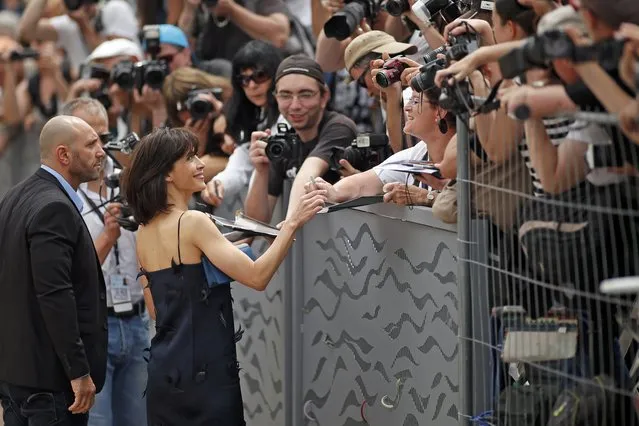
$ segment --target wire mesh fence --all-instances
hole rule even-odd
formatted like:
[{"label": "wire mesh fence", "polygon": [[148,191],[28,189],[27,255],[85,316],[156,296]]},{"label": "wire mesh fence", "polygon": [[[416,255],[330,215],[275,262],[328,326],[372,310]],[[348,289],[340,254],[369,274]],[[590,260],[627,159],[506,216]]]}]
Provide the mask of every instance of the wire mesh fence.
[{"label": "wire mesh fence", "polygon": [[[524,426],[529,425],[639,425],[635,406],[639,365],[639,307],[635,301],[639,288],[639,182],[637,170],[639,147],[624,138],[613,115],[581,112],[568,116],[511,121],[501,138],[487,137],[481,116],[458,118],[457,137],[458,180],[459,284],[462,301],[460,337],[461,355],[460,424]],[[484,118],[495,120],[495,113]]]}]

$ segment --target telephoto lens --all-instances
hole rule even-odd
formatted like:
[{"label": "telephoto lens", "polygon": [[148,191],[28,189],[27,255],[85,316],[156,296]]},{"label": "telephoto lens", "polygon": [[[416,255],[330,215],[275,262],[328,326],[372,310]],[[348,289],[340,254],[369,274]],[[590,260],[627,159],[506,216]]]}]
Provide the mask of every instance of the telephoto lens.
[{"label": "telephoto lens", "polygon": [[342,41],[349,37],[355,30],[359,24],[366,16],[366,7],[359,1],[354,1],[346,4],[342,10],[334,14],[324,25],[324,31],[327,37],[336,39]]},{"label": "telephoto lens", "polygon": [[401,74],[408,66],[401,62],[397,59],[391,59],[384,64],[383,68],[380,72],[376,74],[375,78],[378,85],[385,88],[395,83],[400,81]]}]

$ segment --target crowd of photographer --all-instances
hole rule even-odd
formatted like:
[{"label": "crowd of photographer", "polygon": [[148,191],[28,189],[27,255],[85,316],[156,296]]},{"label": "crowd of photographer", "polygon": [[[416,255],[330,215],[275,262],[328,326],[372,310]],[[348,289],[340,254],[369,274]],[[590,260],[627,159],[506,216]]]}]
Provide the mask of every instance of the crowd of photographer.
[{"label": "crowd of photographer", "polygon": [[[468,159],[474,216],[491,222],[488,250],[501,266],[491,273],[493,306],[518,305],[533,319],[559,307],[591,324],[597,348],[580,338],[574,367],[566,375],[609,379],[620,392],[608,411],[598,408],[594,415],[627,426],[636,421],[624,356],[617,341],[622,331],[616,314],[626,315],[627,299],[615,303],[596,297],[602,280],[639,274],[639,238],[636,215],[639,210],[639,3],[635,0],[491,0],[487,1],[423,0],[168,0],[156,9],[145,0],[29,0],[25,6],[6,2],[0,15],[0,196],[40,167],[42,149],[36,142],[45,123],[56,115],[78,116],[95,131],[105,152],[99,178],[80,185],[78,205],[92,238],[106,280],[109,336],[106,383],[89,414],[89,425],[140,425],[147,422],[142,396],[146,386],[146,365],[143,352],[149,345],[154,308],[148,291],[125,285],[136,281],[139,264],[136,252],[137,221],[120,188],[120,177],[140,139],[160,128],[184,128],[194,135],[206,187],[192,196],[188,207],[209,213],[247,191],[243,212],[250,218],[269,223],[287,180],[292,181],[286,218],[290,220],[307,198],[322,193],[331,204],[366,197],[389,203],[432,207],[435,215],[445,222],[457,222],[458,132],[468,136]],[[492,420],[499,424],[545,424],[556,410],[529,423],[505,409],[497,409]],[[500,371],[495,398],[510,390],[508,374]],[[532,367],[525,378],[534,385],[552,380]],[[563,382],[556,395],[541,397],[562,404]]]}]

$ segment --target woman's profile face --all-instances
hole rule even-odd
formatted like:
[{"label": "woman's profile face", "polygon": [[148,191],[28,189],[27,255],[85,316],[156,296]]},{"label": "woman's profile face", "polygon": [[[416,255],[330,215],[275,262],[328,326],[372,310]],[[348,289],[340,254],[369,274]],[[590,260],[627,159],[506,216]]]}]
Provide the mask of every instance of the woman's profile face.
[{"label": "woman's profile face", "polygon": [[200,192],[206,188],[204,170],[204,163],[193,153],[189,153],[175,162],[171,171],[168,176],[169,183],[174,185],[180,192]]},{"label": "woman's profile face", "polygon": [[404,109],[406,120],[403,131],[407,134],[423,139],[431,132],[434,126],[436,126],[436,109],[428,100],[426,96],[418,93],[413,93],[411,99],[405,104]]},{"label": "woman's profile face", "polygon": [[513,36],[511,28],[508,21],[503,21],[496,9],[493,9],[493,14],[492,18],[494,35],[496,43],[504,43],[513,40]]},{"label": "woman's profile face", "polygon": [[265,71],[258,68],[249,68],[241,71],[239,76],[236,77],[246,96],[251,103],[258,107],[264,107],[267,103],[267,95],[272,83],[272,79]]}]

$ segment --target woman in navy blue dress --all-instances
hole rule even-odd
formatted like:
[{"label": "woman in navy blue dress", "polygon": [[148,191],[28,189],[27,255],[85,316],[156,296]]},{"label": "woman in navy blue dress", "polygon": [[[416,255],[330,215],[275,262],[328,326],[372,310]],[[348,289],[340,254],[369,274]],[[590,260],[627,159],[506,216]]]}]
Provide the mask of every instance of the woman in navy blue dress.
[{"label": "woman in navy blue dress", "polygon": [[293,214],[282,225],[279,235],[265,253],[255,262],[225,238],[206,214],[198,211],[186,211],[191,194],[205,189],[203,163],[196,157],[197,137],[184,129],[157,129],[138,143],[125,178],[126,198],[133,210],[135,219],[141,224],[137,237],[138,257],[148,284],[145,288],[146,302],[155,316],[157,333],[152,341],[148,368],[147,411],[149,426],[245,426],[235,346],[239,334],[235,331],[229,282],[212,286],[205,273],[204,264],[216,267],[233,280],[260,291],[264,290],[285,257],[297,230],[320,210],[325,200],[325,192],[316,191],[303,197]]}]

